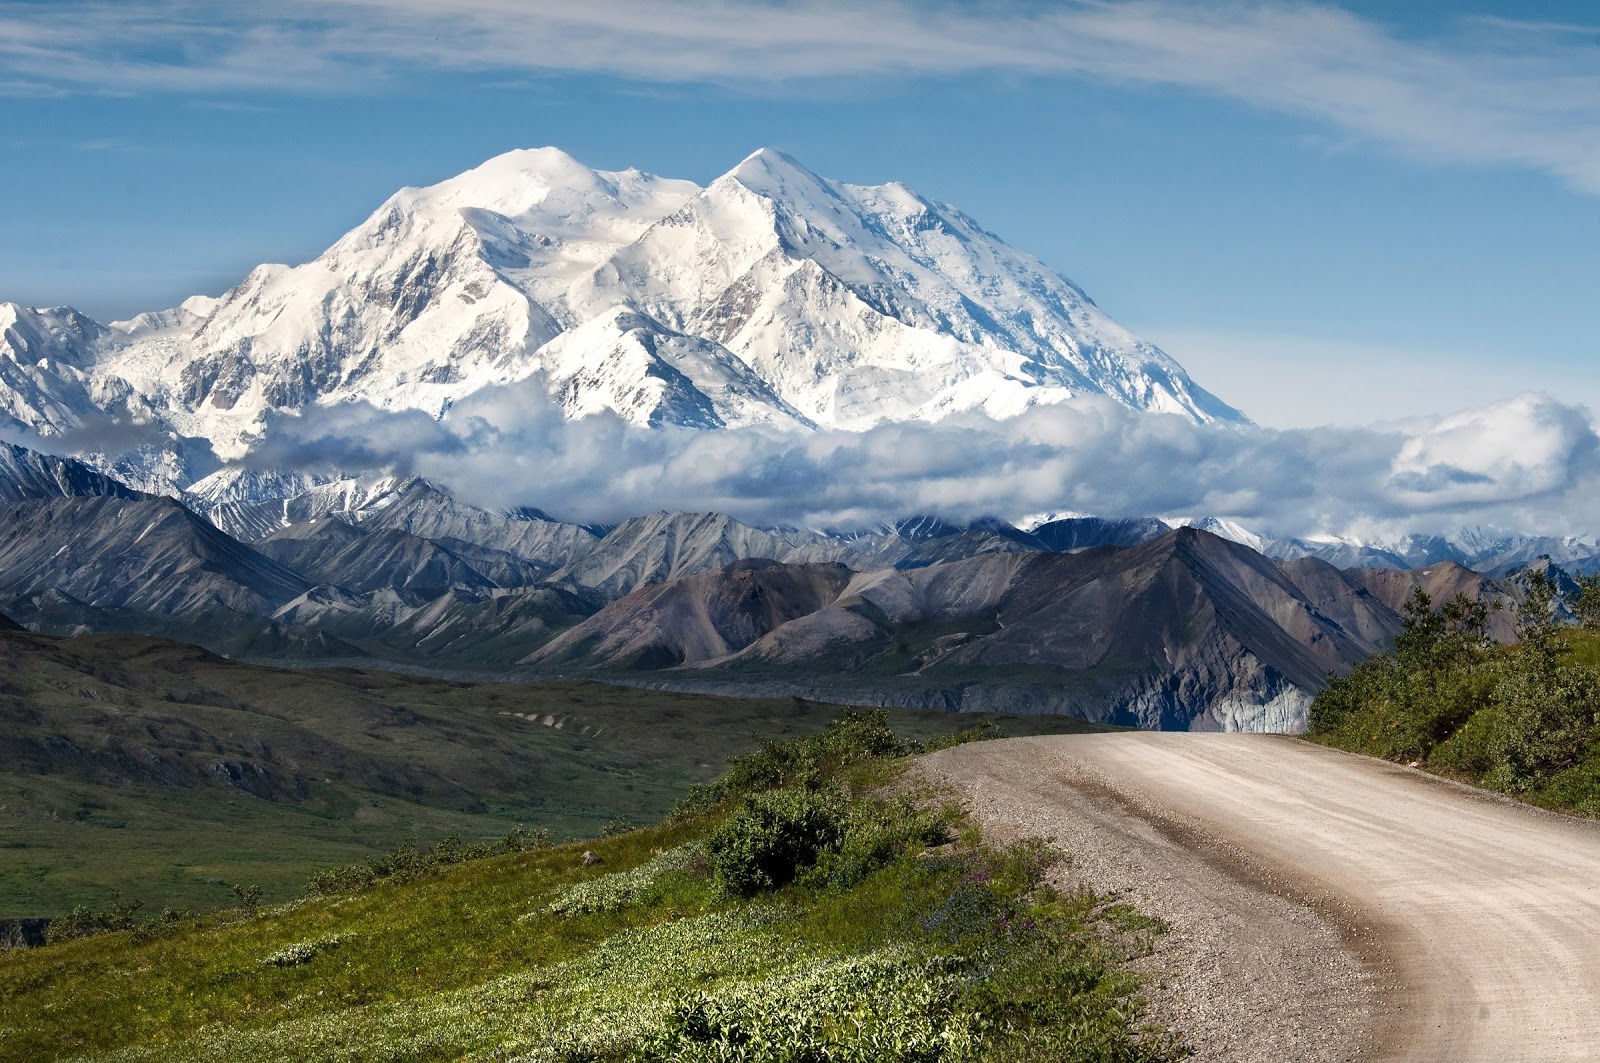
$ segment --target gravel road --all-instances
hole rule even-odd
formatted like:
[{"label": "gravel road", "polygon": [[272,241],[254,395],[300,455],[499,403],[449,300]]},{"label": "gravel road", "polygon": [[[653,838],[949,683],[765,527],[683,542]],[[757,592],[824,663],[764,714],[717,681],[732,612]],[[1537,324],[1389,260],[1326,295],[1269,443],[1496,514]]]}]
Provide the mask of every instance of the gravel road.
[{"label": "gravel road", "polygon": [[1006,740],[961,746],[923,759],[926,774],[961,795],[985,829],[998,835],[1052,837],[1070,854],[1061,876],[1102,890],[1127,889],[1130,900],[1172,926],[1146,964],[1153,1016],[1184,1033],[1199,1062],[1319,1063],[1325,1060],[1520,1061],[1600,1060],[1600,831],[1594,824],[1544,813],[1418,772],[1280,736],[1120,733]]}]

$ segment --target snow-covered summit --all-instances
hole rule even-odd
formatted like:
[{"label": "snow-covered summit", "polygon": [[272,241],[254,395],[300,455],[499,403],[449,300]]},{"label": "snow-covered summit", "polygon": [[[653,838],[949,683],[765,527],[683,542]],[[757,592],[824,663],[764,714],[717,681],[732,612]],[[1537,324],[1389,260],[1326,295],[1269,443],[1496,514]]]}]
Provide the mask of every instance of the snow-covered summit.
[{"label": "snow-covered summit", "polygon": [[[822,178],[781,152],[763,148],[706,187],[639,172],[593,170],[555,148],[512,151],[433,186],[402,189],[310,263],[259,266],[228,292],[104,327],[67,308],[39,312],[0,303],[0,422],[47,432],[66,432],[104,414],[153,424],[177,437],[206,441],[224,461],[246,455],[277,416],[354,401],[443,416],[455,403],[487,387],[538,379],[569,418],[611,411],[640,426],[862,429],[885,421],[933,420],[971,409],[1002,417],[1081,394],[1103,394],[1135,409],[1175,413],[1197,421],[1243,421],[1243,416],[1194,384],[1172,358],[1112,322],[1078,287],[957,211],[896,184],[859,187]],[[183,461],[163,464],[184,488]]]}]

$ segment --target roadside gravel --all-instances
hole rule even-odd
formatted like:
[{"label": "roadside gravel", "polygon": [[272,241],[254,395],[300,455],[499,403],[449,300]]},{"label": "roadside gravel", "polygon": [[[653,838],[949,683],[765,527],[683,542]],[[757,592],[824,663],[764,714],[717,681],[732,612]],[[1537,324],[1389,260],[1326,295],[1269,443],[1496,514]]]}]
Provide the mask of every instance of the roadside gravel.
[{"label": "roadside gravel", "polygon": [[1026,837],[1049,838],[1069,855],[1054,877],[1063,889],[1083,884],[1099,892],[1120,891],[1143,912],[1166,921],[1170,930],[1156,939],[1154,953],[1134,963],[1149,977],[1145,990],[1152,1019],[1182,1034],[1197,1063],[1338,1063],[1371,1057],[1378,981],[1362,964],[1351,918],[1330,899],[1300,893],[1221,838],[1166,814],[1116,785],[1069,739],[1021,739],[968,745],[929,756],[920,763],[927,778],[956,792],[988,836],[1002,840]]},{"label": "roadside gravel", "polygon": [[1175,928],[1152,963],[1156,1014],[1188,1034],[1201,1060],[1394,1060],[1461,1063],[1593,1063],[1600,1055],[1600,824],[1548,813],[1403,767],[1281,736],[1127,733],[979,742],[926,758],[926,772],[965,793],[979,819],[997,833],[1054,835],[1072,856],[1065,873],[1104,890],[1128,886],[1137,902]]}]

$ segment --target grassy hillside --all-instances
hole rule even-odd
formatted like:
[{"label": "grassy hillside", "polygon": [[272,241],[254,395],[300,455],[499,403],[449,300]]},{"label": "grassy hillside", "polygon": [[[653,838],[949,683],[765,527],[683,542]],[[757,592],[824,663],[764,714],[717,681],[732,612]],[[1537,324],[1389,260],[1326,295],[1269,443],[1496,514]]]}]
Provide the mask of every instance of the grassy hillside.
[{"label": "grassy hillside", "polygon": [[[0,917],[51,915],[79,904],[103,905],[113,889],[147,904],[204,910],[231,903],[235,885],[261,886],[270,901],[292,896],[315,868],[370,857],[414,836],[425,846],[455,832],[470,840],[499,836],[516,825],[549,830],[558,838],[593,834],[609,821],[654,822],[692,785],[717,776],[729,756],[749,751],[760,741],[816,731],[836,710],[793,700],[749,700],[635,690],[588,683],[467,684],[352,670],[285,671],[238,664],[184,644],[129,636],[95,635],[67,640],[0,630],[0,913]],[[910,712],[894,714],[895,727],[915,739],[970,726],[973,717]],[[1009,734],[1047,733],[1085,726],[1059,717],[1007,720]]]},{"label": "grassy hillside", "polygon": [[1552,587],[1538,583],[1518,616],[1521,641],[1507,647],[1484,637],[1486,611],[1459,597],[1437,609],[1420,591],[1406,609],[1406,625],[1392,652],[1364,663],[1317,697],[1310,712],[1310,738],[1333,746],[1411,764],[1520,797],[1543,807],[1600,816],[1600,625],[1561,628],[1551,618]]},{"label": "grassy hillside", "polygon": [[1040,882],[1051,856],[1035,845],[987,850],[956,812],[904,793],[894,758],[908,750],[870,714],[743,759],[720,786],[702,788],[667,825],[586,843],[601,862],[585,862],[582,844],[518,852],[379,879],[348,878],[338,892],[257,910],[246,908],[0,955],[0,1058],[119,1060],[777,1060],[924,1061],[987,1059],[1156,1063],[1180,1055],[1169,1035],[1142,1027],[1135,980],[1121,969],[1123,959],[1146,950],[1160,927],[1104,897],[1059,894]]}]

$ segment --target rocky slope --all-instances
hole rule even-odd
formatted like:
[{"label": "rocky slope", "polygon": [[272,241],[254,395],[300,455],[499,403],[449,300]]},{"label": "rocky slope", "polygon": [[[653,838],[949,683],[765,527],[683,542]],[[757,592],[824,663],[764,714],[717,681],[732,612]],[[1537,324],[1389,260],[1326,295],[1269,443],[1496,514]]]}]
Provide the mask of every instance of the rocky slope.
[{"label": "rocky slope", "polygon": [[[1378,650],[1400,629],[1398,612],[1365,587],[1366,573],[1350,576],[1315,558],[1280,564],[1240,544],[1194,529],[1180,529],[1134,548],[1096,548],[1073,554],[1029,552],[996,553],[919,568],[852,573],[833,566],[742,563],[634,591],[559,637],[527,660],[534,666],[656,673],[674,683],[732,684],[741,689],[793,689],[879,703],[1071,713],[1098,720],[1172,729],[1295,729],[1329,672],[1341,672]],[[1466,581],[1438,581],[1440,590],[1467,589],[1486,597],[1499,591],[1471,574]]]},{"label": "rocky slope", "polygon": [[[750,527],[722,514],[657,513],[602,530],[565,524],[534,511],[497,514],[466,505],[427,481],[280,482],[271,489],[298,490],[265,525],[304,515],[247,546],[175,501],[130,490],[78,463],[12,448],[0,452],[0,608],[41,632],[138,631],[183,637],[231,654],[261,657],[367,657],[448,668],[574,671],[890,705],[1059,713],[1160,728],[1294,729],[1321,683],[1388,644],[1412,588],[1504,604],[1519,593],[1450,561],[1419,570],[1339,569],[1311,556],[1277,561],[1244,544],[1192,526],[1163,531],[1160,522],[1067,518],[1024,531],[994,519],[959,525],[924,517],[856,535]],[[201,495],[220,508],[230,503],[228,483],[214,479]],[[1492,620],[1496,637],[1511,638],[1512,613],[1503,609]]]}]

